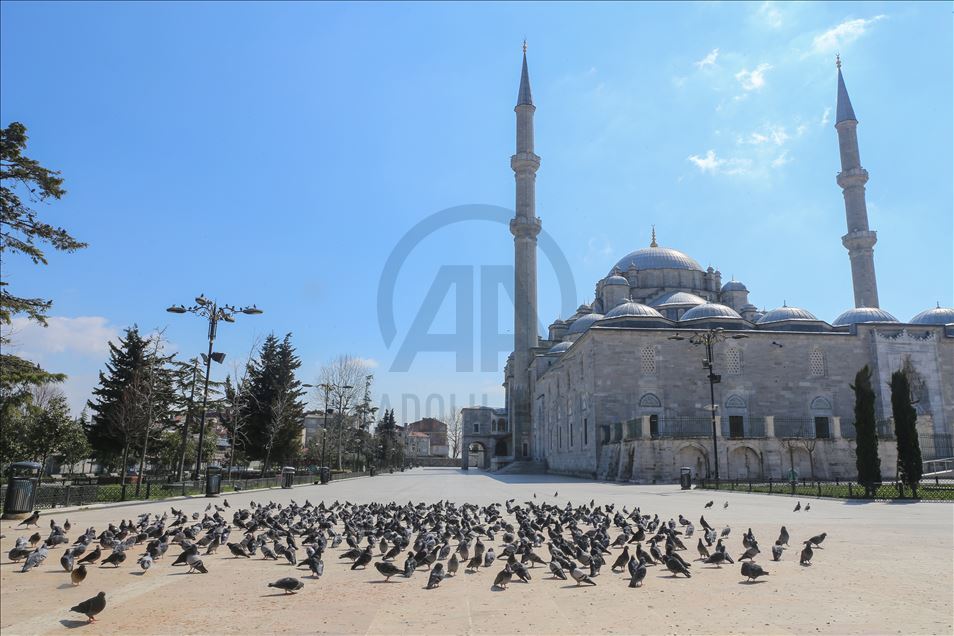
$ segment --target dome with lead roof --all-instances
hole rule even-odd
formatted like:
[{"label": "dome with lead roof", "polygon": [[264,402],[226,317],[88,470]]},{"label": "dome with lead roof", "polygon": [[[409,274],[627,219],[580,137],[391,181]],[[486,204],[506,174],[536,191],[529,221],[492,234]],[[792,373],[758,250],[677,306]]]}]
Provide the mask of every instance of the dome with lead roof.
[{"label": "dome with lead roof", "polygon": [[954,324],[954,308],[949,308],[937,306],[937,307],[926,310],[919,313],[910,319],[909,323],[923,325],[941,325]]},{"label": "dome with lead roof", "polygon": [[628,254],[617,262],[614,269],[620,271],[626,271],[633,267],[638,270],[661,269],[675,269],[703,271],[697,261],[685,254],[675,249],[656,246],[639,249]]},{"label": "dome with lead roof", "polygon": [[705,303],[686,311],[681,317],[680,322],[685,321],[709,318],[710,319],[742,319],[740,315],[730,307],[716,303]]},{"label": "dome with lead roof", "polygon": [[757,323],[762,324],[792,320],[803,320],[818,321],[817,317],[810,312],[801,308],[784,306],[766,312],[762,317],[758,319]]},{"label": "dome with lead roof", "polygon": [[896,318],[888,312],[879,308],[873,308],[864,307],[849,309],[837,317],[831,324],[836,327],[847,326],[853,324],[879,322],[899,322]]},{"label": "dome with lead roof", "polygon": [[602,314],[596,313],[588,313],[574,320],[568,329],[567,335],[584,333],[587,330],[596,322],[604,317]]}]

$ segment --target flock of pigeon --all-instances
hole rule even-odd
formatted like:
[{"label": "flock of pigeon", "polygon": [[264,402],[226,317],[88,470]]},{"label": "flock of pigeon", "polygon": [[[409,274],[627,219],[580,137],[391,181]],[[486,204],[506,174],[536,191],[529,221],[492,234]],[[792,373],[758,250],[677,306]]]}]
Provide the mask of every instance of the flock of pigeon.
[{"label": "flock of pigeon", "polygon": [[[75,586],[87,579],[91,566],[120,568],[132,553],[144,574],[161,562],[186,568],[189,573],[208,574],[210,560],[224,546],[230,559],[275,561],[307,572],[299,576],[319,579],[324,573],[325,559],[337,550],[336,559],[350,561],[351,571],[373,566],[387,583],[394,577],[410,578],[421,568],[428,570],[426,589],[433,589],[462,570],[473,574],[502,565],[493,579],[494,588],[505,589],[515,579],[528,584],[537,565],[553,579],[574,581],[578,585],[593,585],[611,557],[610,572],[627,574],[630,587],[641,587],[650,567],[664,568],[673,577],[690,577],[697,562],[717,568],[740,561],[743,580],[750,582],[770,573],[755,561],[761,555],[760,543],[750,528],[742,534],[742,554],[733,559],[727,544],[732,529],[726,525],[720,532],[700,515],[695,562],[683,556],[697,526],[680,514],[676,520],[643,513],[639,507],[617,509],[615,505],[536,503],[535,499],[516,505],[513,499],[485,506],[442,501],[435,504],[322,503],[250,503],[248,508],[231,509],[228,500],[189,515],[174,507],[161,515],[146,513],[100,530],[87,528],[71,541],[69,520],[61,525],[50,519],[50,534],[44,539],[40,532],[17,539],[8,557],[26,573],[43,563],[52,548],[65,546],[59,562]],[[106,593],[102,592],[70,609],[92,620],[106,608]],[[798,562],[807,567],[827,535],[822,533],[802,541]],[[287,575],[267,585],[290,595],[305,587],[302,578]],[[784,525],[771,548],[772,560],[780,561],[791,537]],[[38,511],[17,526],[39,527]],[[179,551],[174,557],[165,555],[173,545]]]}]

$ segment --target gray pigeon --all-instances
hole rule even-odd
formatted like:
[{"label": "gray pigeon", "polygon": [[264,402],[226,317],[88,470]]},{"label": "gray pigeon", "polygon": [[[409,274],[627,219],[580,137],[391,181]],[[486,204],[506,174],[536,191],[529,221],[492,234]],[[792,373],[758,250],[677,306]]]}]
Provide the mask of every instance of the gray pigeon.
[{"label": "gray pigeon", "polygon": [[87,574],[87,570],[85,564],[81,564],[70,572],[71,582],[74,586],[78,586],[86,578]]},{"label": "gray pigeon", "polygon": [[444,577],[443,564],[438,562],[432,567],[427,584],[426,589],[432,589],[439,586]]},{"label": "gray pigeon", "polygon": [[70,611],[80,613],[86,615],[89,622],[94,622],[96,615],[100,613],[105,609],[106,603],[105,592],[99,592],[98,595],[80,603],[76,606],[72,607]]},{"label": "gray pigeon", "polygon": [[557,578],[563,580],[567,580],[567,575],[559,564],[554,561],[549,562],[549,567],[552,574]]},{"label": "gray pigeon", "polygon": [[776,543],[779,545],[783,545],[787,546],[789,542],[789,534],[785,526],[782,526]]},{"label": "gray pigeon", "polygon": [[810,542],[806,542],[803,549],[800,554],[800,564],[807,566],[812,564],[810,562],[813,556],[813,551]]},{"label": "gray pigeon", "polygon": [[154,561],[152,557],[147,553],[138,559],[137,563],[143,571],[145,573],[152,565]]},{"label": "gray pigeon", "polygon": [[456,554],[452,554],[448,562],[447,569],[447,576],[453,576],[456,574],[459,567],[459,562]]},{"label": "gray pigeon", "polygon": [[60,563],[63,568],[66,572],[71,572],[74,567],[74,559],[73,554],[71,550],[66,550],[62,556],[61,555]]},{"label": "gray pigeon", "polygon": [[298,579],[293,577],[283,577],[275,582],[268,584],[268,587],[274,587],[282,590],[287,594],[293,594],[304,587],[304,583]]},{"label": "gray pigeon", "polygon": [[503,589],[506,589],[512,579],[513,573],[508,562],[500,573],[498,573],[494,581],[493,586]]},{"label": "gray pigeon", "polygon": [[628,567],[631,577],[629,587],[641,587],[647,573],[646,563],[641,560],[638,561],[634,555],[630,560]]},{"label": "gray pigeon", "polygon": [[752,562],[743,562],[741,565],[741,574],[746,577],[749,582],[756,579],[760,576],[765,576],[770,574],[758,565]]},{"label": "gray pigeon", "polygon": [[783,551],[782,546],[777,543],[772,547],[772,553],[774,561],[779,561],[782,555]]},{"label": "gray pigeon", "polygon": [[388,582],[391,577],[399,575],[403,573],[403,570],[390,562],[384,561],[375,562],[374,566],[379,573],[385,577],[385,582]]},{"label": "gray pigeon", "polygon": [[576,582],[578,587],[583,583],[587,583],[591,585],[596,585],[595,581],[594,581],[581,570],[575,567],[569,571],[572,577]]},{"label": "gray pigeon", "polygon": [[813,536],[807,541],[816,547],[820,547],[820,545],[825,539],[827,535],[827,532],[824,532],[819,535]]}]

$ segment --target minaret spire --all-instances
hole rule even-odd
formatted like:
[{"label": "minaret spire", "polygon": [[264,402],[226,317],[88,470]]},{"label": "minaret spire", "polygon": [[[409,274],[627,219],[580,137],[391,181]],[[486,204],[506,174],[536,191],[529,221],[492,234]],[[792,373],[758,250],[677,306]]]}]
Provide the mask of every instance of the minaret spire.
[{"label": "minaret spire", "polygon": [[841,169],[837,176],[837,182],[843,191],[848,232],[842,238],[843,245],[848,249],[851,265],[855,307],[879,307],[878,295],[873,256],[873,247],[877,241],[877,234],[869,229],[865,196],[865,185],[868,180],[868,172],[861,166],[857,135],[857,122],[842,75],[840,55],[836,58],[837,78],[837,102],[835,127],[839,138]]},{"label": "minaret spire", "polygon": [[535,177],[541,161],[534,151],[533,119],[535,108],[532,102],[526,53],[526,42],[524,42],[522,70],[516,107],[516,152],[511,158],[511,166],[515,174],[516,195],[515,200],[515,215],[509,225],[514,238],[515,259],[514,316],[514,345],[512,374],[508,394],[508,411],[513,439],[513,454],[516,459],[530,459],[537,450],[531,447],[531,408],[529,368],[532,357],[531,349],[538,346],[536,261],[537,237],[542,225],[535,212]]}]

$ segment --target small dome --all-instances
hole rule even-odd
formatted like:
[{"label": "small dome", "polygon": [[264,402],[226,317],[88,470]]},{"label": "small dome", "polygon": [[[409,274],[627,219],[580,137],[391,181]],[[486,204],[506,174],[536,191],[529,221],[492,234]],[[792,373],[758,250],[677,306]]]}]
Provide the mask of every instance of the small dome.
[{"label": "small dome", "polygon": [[567,332],[568,335],[582,333],[589,329],[590,326],[599,320],[603,318],[603,314],[593,313],[589,313],[582,316],[573,321]]},{"label": "small dome", "polygon": [[604,281],[604,285],[618,285],[625,286],[629,287],[629,282],[625,277],[618,275],[614,275],[609,277]]},{"label": "small dome", "polygon": [[625,316],[630,317],[642,317],[663,318],[663,316],[655,309],[646,305],[634,302],[624,302],[614,308],[605,315],[606,319]]},{"label": "small dome", "polygon": [[703,298],[691,293],[682,291],[670,292],[662,296],[651,303],[655,307],[659,307],[692,306],[705,304],[707,301]]},{"label": "small dome", "polygon": [[850,309],[844,312],[835,319],[831,324],[836,327],[843,326],[847,326],[853,324],[875,322],[898,322],[898,320],[891,314],[879,308],[871,308],[864,307]]},{"label": "small dome", "polygon": [[692,308],[684,313],[680,321],[684,321],[708,318],[733,319],[741,319],[741,317],[736,311],[729,307],[718,303],[706,303]]},{"label": "small dome", "polygon": [[631,252],[616,263],[615,268],[621,271],[627,271],[631,266],[639,270],[654,269],[677,269],[703,271],[696,261],[687,255],[675,249],[660,247],[648,247]]},{"label": "small dome", "polygon": [[928,325],[944,325],[954,323],[954,308],[946,308],[938,306],[921,312],[914,316],[909,322],[913,324]]},{"label": "small dome", "polygon": [[726,283],[722,287],[722,292],[743,291],[748,291],[745,285],[741,282],[732,280]]},{"label": "small dome", "polygon": [[801,308],[784,306],[767,312],[757,320],[758,324],[764,324],[774,322],[779,322],[789,320],[805,320],[818,321],[817,317],[810,312]]},{"label": "small dome", "polygon": [[563,341],[558,343],[552,347],[547,351],[547,354],[559,354],[564,352],[569,349],[573,342]]}]

